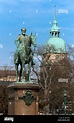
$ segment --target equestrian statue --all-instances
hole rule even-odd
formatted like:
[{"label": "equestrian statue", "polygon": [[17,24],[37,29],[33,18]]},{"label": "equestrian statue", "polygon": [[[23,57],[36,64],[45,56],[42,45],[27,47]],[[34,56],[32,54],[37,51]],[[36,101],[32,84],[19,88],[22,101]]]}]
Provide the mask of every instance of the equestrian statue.
[{"label": "equestrian statue", "polygon": [[[36,34],[32,34],[31,32],[30,36],[26,35],[26,29],[24,28],[21,29],[22,34],[19,34],[14,42],[17,47],[16,52],[14,54],[14,61],[16,72],[16,82],[20,82],[18,81],[22,82],[25,82],[24,76],[25,74],[24,75],[25,69],[25,65],[28,64],[28,81],[31,82],[31,77],[30,76],[31,70],[31,66],[32,68],[34,64],[35,65],[34,61],[33,60],[34,53],[32,47],[33,44],[34,50],[35,52],[36,42]],[[18,74],[19,70],[18,72],[18,67],[20,64],[20,77]]]}]

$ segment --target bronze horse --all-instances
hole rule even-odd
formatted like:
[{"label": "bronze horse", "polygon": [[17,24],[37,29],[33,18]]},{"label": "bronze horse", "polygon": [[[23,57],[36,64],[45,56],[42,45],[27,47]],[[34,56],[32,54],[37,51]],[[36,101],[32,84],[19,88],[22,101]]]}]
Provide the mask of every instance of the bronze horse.
[{"label": "bronze horse", "polygon": [[[33,58],[34,54],[32,50],[32,46],[33,44],[35,50],[36,45],[36,34],[32,34],[32,32],[30,36],[27,36],[27,37],[26,41],[23,41],[20,45],[19,50],[20,48],[19,52],[18,56],[17,55],[16,57],[16,53],[15,51],[14,57],[14,61],[16,72],[16,80],[17,82],[22,81],[20,82],[25,82],[24,75],[25,68],[25,64],[28,64],[28,81],[31,82],[30,74],[31,72],[31,68],[33,64]],[[18,67],[20,64],[20,75],[18,75]],[[15,59],[18,57],[18,61],[16,64]]]}]

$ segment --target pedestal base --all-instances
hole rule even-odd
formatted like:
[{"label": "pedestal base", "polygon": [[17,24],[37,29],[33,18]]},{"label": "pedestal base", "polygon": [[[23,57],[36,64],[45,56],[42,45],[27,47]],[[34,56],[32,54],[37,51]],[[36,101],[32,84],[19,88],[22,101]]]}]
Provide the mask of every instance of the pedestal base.
[{"label": "pedestal base", "polygon": [[38,94],[39,90],[39,86],[40,85],[31,83],[27,83],[23,82],[25,83],[19,82],[17,83],[16,81],[15,83],[9,86],[8,87],[8,115],[37,115],[38,113],[38,99],[39,101],[38,97],[39,99]]}]

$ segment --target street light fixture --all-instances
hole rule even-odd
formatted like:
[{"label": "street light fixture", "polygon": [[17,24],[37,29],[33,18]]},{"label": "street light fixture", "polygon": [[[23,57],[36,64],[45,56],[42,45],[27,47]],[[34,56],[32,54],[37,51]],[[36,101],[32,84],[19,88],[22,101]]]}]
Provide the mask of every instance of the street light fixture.
[{"label": "street light fixture", "polygon": [[64,90],[64,113],[66,116],[66,98],[67,94],[66,90]]}]

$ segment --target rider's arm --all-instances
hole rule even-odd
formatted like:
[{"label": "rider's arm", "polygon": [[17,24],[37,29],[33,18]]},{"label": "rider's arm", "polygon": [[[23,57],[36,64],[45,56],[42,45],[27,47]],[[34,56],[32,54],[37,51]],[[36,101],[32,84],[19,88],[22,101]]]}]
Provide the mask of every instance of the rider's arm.
[{"label": "rider's arm", "polygon": [[20,33],[15,40],[14,42],[18,49],[19,44],[20,35]]}]

